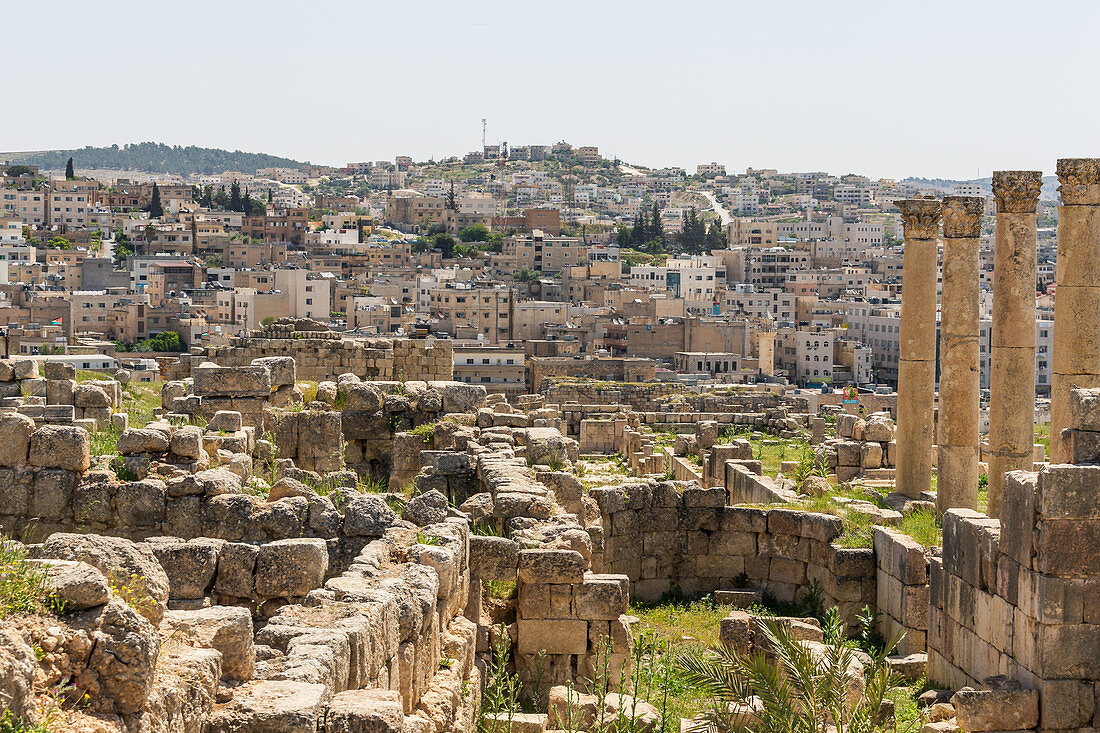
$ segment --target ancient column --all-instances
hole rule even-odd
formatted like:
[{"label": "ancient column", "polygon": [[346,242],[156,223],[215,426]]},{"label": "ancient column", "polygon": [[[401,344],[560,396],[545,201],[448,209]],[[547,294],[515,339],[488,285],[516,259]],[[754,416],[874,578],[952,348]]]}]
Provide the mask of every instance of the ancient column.
[{"label": "ancient column", "polygon": [[1034,438],[1037,254],[1036,239],[1036,206],[1042,183],[1040,171],[998,171],[993,173],[993,191],[997,205],[994,253],[993,304],[990,361],[990,458],[987,513],[992,517],[999,517],[1004,475],[1007,471],[1032,469]]},{"label": "ancient column", "polygon": [[897,410],[896,459],[896,491],[911,498],[918,498],[921,492],[931,489],[933,422],[935,390],[938,239],[942,204],[931,197],[897,201],[902,214],[905,245],[903,260]]},{"label": "ancient column", "polygon": [[940,377],[939,398],[937,508],[940,515],[951,508],[976,509],[979,454],[979,405],[980,393],[979,334],[979,241],[984,202],[982,197],[946,196],[944,200],[941,312],[940,327]]},{"label": "ancient column", "polygon": [[1052,357],[1050,463],[1068,463],[1070,458],[1061,438],[1061,430],[1071,427],[1069,413],[1070,392],[1073,387],[1088,388],[1100,387],[1100,338],[1097,333],[1100,322],[1100,159],[1059,159],[1057,166],[1062,203],[1059,210],[1054,329],[1054,347]]}]

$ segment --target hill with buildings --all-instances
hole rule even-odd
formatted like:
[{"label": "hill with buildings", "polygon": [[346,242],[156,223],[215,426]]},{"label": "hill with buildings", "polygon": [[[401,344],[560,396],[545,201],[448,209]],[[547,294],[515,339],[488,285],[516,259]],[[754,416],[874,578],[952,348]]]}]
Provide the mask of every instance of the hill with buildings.
[{"label": "hill with buildings", "polygon": [[219,173],[229,170],[252,174],[262,168],[276,167],[301,168],[302,162],[274,155],[191,146],[171,146],[151,141],[120,146],[96,147],[89,146],[79,149],[0,154],[0,158],[16,163],[38,166],[43,169],[62,170],[71,156],[78,169],[98,169],[131,170],[153,173],[186,175]]}]

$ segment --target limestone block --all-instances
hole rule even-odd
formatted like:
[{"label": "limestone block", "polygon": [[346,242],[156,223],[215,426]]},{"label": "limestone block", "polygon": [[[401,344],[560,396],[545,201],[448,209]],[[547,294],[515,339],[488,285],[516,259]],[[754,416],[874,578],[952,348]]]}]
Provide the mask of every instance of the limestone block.
[{"label": "limestone block", "polygon": [[90,437],[86,430],[77,427],[47,426],[36,429],[30,437],[28,462],[32,465],[42,467],[59,468],[79,472],[87,470],[90,465]]},{"label": "limestone block", "polygon": [[170,632],[178,632],[185,643],[216,649],[222,656],[222,674],[229,679],[246,681],[252,678],[255,664],[252,615],[247,608],[231,606],[216,606],[197,610],[166,612],[163,623]]},{"label": "limestone block", "polygon": [[10,467],[21,466],[27,463],[29,449],[32,435],[35,430],[35,423],[30,417],[17,413],[0,413],[0,465]]},{"label": "limestone block", "polygon": [[26,359],[22,359],[12,362],[14,373],[14,379],[20,381],[39,377],[39,364],[36,360]]},{"label": "limestone block", "polygon": [[1039,696],[1037,690],[960,690],[953,698],[958,724],[962,729],[973,732],[1022,730],[1036,727],[1039,722]]},{"label": "limestone block", "polygon": [[75,406],[79,408],[101,408],[110,407],[112,404],[111,396],[101,387],[90,383],[80,383],[73,388],[72,395],[72,401]]},{"label": "limestone block", "polygon": [[328,710],[325,719],[324,733],[405,733],[405,722],[400,694],[394,690],[370,689],[346,690],[334,695],[328,706]]},{"label": "limestone block", "polygon": [[583,583],[586,563],[581,553],[571,550],[543,549],[528,549],[519,551],[518,576],[520,581],[526,583]]},{"label": "limestone block", "polygon": [[551,654],[583,654],[587,651],[588,639],[588,621],[573,619],[556,619],[552,620],[520,619],[517,623],[518,629],[517,654],[537,654],[541,651]]},{"label": "limestone block", "polygon": [[217,560],[215,588],[216,592],[222,595],[234,598],[251,598],[254,592],[256,562],[260,549],[256,545],[229,542],[222,546]]},{"label": "limestone block", "polygon": [[513,540],[503,537],[472,535],[470,539],[470,549],[469,566],[472,579],[513,581],[517,576],[519,557],[519,545]]},{"label": "limestone block", "polygon": [[285,356],[272,356],[253,359],[251,365],[257,367],[265,367],[269,370],[271,387],[294,385],[296,381],[296,364],[293,357]]},{"label": "limestone block", "polygon": [[75,379],[76,373],[75,365],[66,362],[52,361],[47,361],[44,365],[44,375],[47,380],[70,380]]},{"label": "limestone block", "polygon": [[219,552],[225,544],[224,541],[207,538],[198,538],[187,542],[181,541],[149,542],[153,551],[169,579],[169,599],[196,599],[204,597],[214,581]]},{"label": "limestone block", "polygon": [[214,710],[206,724],[207,733],[243,733],[250,731],[276,733],[315,733],[322,724],[329,693],[324,685],[305,682],[258,680],[236,691],[233,698],[229,703]]},{"label": "limestone block", "polygon": [[237,411],[223,410],[217,410],[208,421],[207,428],[212,431],[236,432],[242,429],[243,423],[241,413]]},{"label": "limestone block", "polygon": [[861,466],[861,444],[854,441],[842,441],[835,444],[835,449],[837,453],[838,466],[857,467]]},{"label": "limestone block", "polygon": [[582,583],[574,587],[574,596],[573,600],[574,614],[579,618],[590,620],[613,620],[626,613],[629,601],[628,594],[629,577],[622,575],[606,575],[586,573]]},{"label": "limestone block", "polygon": [[268,396],[271,391],[271,374],[268,368],[261,366],[235,367],[222,367],[210,362],[204,362],[192,370],[194,381],[193,390],[196,395],[241,396]]},{"label": "limestone block", "polygon": [[117,449],[120,454],[155,453],[163,453],[169,449],[169,437],[164,431],[148,428],[129,428],[119,436],[117,443]]},{"label": "limestone block", "polygon": [[296,538],[270,542],[260,548],[256,563],[256,593],[263,598],[284,597],[303,597],[323,584],[328,565],[328,552],[324,539]]}]

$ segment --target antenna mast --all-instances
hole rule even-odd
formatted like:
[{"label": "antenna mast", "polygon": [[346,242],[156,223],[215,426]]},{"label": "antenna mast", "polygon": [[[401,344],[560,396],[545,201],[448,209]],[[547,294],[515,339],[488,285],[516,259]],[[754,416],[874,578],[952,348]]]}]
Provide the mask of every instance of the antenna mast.
[{"label": "antenna mast", "polygon": [[483,117],[481,121],[483,130],[482,139],[482,151],[484,151],[486,146],[487,140],[486,136],[487,126],[487,121]]}]

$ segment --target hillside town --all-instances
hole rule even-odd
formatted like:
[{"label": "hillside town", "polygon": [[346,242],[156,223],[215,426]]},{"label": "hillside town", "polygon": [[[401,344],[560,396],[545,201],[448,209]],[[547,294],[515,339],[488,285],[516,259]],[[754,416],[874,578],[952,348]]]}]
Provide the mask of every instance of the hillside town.
[{"label": "hillside town", "polygon": [[[988,182],[871,179],[865,176],[766,169],[729,170],[721,163],[650,169],[603,157],[597,145],[488,145],[464,156],[418,162],[405,155],[394,160],[182,176],[83,169],[77,157],[64,172],[11,163],[0,165],[0,356],[58,358],[92,369],[125,367],[154,380],[159,353],[228,343],[280,318],[310,318],[351,336],[394,335],[451,341],[457,379],[508,395],[535,391],[549,375],[717,385],[767,383],[822,390],[892,391],[898,380],[902,246],[900,200],[919,195],[981,196],[985,201],[980,244],[981,388],[990,385],[994,201]],[[1057,210],[1052,185],[1039,201],[1035,380],[1039,396],[1050,395]]]}]

